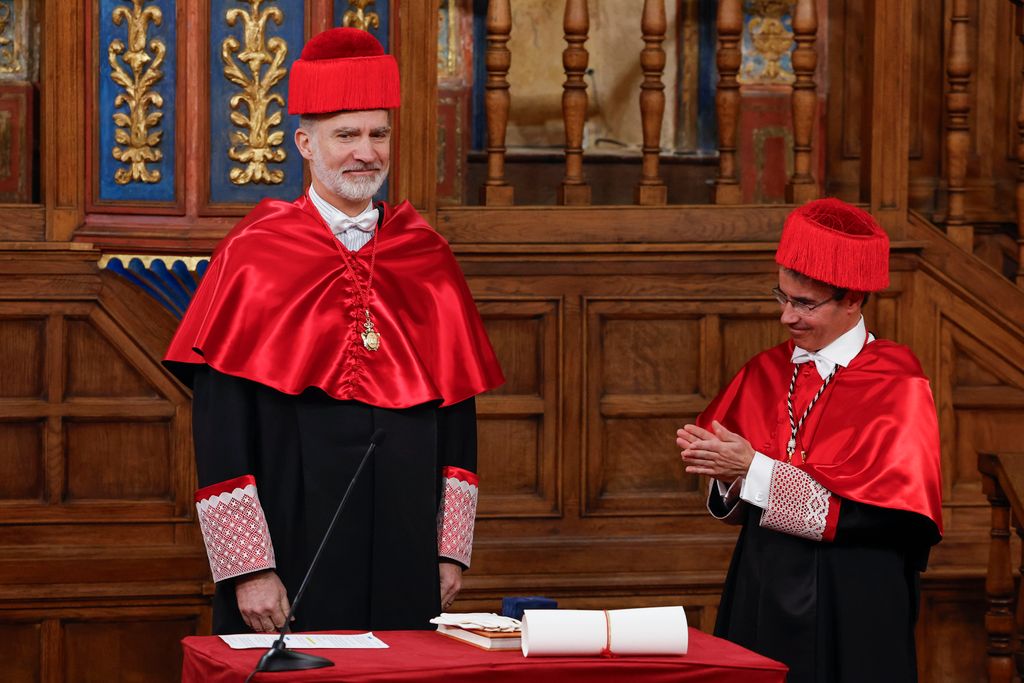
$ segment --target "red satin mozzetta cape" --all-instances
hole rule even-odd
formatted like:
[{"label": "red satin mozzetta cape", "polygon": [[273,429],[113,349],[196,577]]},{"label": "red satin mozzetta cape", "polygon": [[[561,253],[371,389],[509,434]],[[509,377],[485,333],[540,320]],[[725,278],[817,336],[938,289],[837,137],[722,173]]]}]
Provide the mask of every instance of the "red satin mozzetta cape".
[{"label": "red satin mozzetta cape", "polygon": [[[846,368],[840,368],[801,428],[801,442],[810,462],[797,465],[833,493],[857,502],[918,513],[931,519],[942,534],[940,451],[936,412],[930,386],[915,356],[906,347],[884,339],[868,343]],[[790,431],[785,399],[794,367],[791,361],[794,344],[790,341],[754,356],[697,419],[700,426],[709,429],[713,419],[748,440],[755,449],[774,459],[783,459]]]},{"label": "red satin mozzetta cape", "polygon": [[445,240],[429,226],[407,201],[396,206],[382,205],[383,217],[376,239],[376,258],[370,300],[371,315],[382,344],[376,352],[364,349],[360,335],[365,317],[358,286],[368,280],[373,243],[347,255],[356,273],[347,268],[344,249],[305,196],[295,201],[263,200],[225,238],[215,250],[210,265],[172,341],[163,362],[185,382],[190,382],[191,366],[204,363],[225,374],[249,379],[291,395],[315,386],[338,400],[354,400],[384,408],[403,408],[438,400],[448,406],[500,385],[504,379],[465,280]]}]

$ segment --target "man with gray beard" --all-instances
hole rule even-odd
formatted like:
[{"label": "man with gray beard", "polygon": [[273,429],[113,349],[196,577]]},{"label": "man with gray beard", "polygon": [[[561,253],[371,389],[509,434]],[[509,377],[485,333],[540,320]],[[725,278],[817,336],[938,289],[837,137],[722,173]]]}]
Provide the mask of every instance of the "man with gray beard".
[{"label": "man with gray beard", "polygon": [[338,27],[312,37],[290,72],[289,112],[302,116],[294,143],[310,166],[312,181],[307,194],[293,202],[263,200],[223,239],[166,355],[165,365],[194,389],[193,427],[199,487],[194,499],[215,582],[214,632],[274,631],[284,625],[290,603],[373,434],[381,428],[387,435],[356,483],[346,509],[324,551],[292,628],[298,630],[433,628],[428,620],[450,606],[461,586],[461,573],[470,563],[477,491],[475,395],[502,384],[502,375],[466,283],[446,243],[406,201],[395,206],[371,201],[388,175],[392,109],[399,105],[398,65],[368,32]]}]

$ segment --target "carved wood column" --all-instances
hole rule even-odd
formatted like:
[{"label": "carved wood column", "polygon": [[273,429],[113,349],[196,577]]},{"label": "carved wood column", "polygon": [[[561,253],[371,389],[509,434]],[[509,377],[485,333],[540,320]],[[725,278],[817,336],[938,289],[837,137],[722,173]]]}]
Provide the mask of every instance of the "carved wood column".
[{"label": "carved wood column", "polygon": [[861,140],[861,192],[871,211],[893,239],[903,238],[907,231],[909,174],[911,65],[913,29],[913,4],[902,0],[864,0],[865,52],[864,82],[862,103],[863,117]]},{"label": "carved wood column", "polygon": [[665,0],[645,0],[641,23],[641,29],[645,45],[640,58],[644,79],[641,87],[640,104],[643,138],[643,154],[641,179],[635,190],[635,203],[642,205],[661,205],[667,203],[667,188],[659,175],[660,139],[665,106],[664,86],[662,79],[666,58],[662,45],[666,30]]},{"label": "carved wood column", "polygon": [[792,55],[792,63],[796,79],[793,86],[792,101],[792,111],[794,135],[794,170],[786,189],[786,200],[791,203],[802,204],[819,196],[819,190],[812,171],[812,134],[817,112],[817,101],[815,75],[817,60],[815,45],[818,26],[816,7],[816,0],[797,0],[793,9],[792,24],[796,47]]},{"label": "carved wood column", "polygon": [[719,78],[716,95],[716,104],[718,123],[719,171],[715,182],[714,202],[718,204],[739,204],[743,198],[739,182],[736,155],[740,96],[737,76],[742,60],[740,46],[743,24],[742,0],[720,0],[718,5],[717,22],[719,45],[717,55]]},{"label": "carved wood column", "polygon": [[947,235],[968,253],[973,253],[973,227],[967,224],[965,213],[965,197],[967,166],[970,143],[969,115],[970,111],[970,95],[968,90],[972,71],[971,58],[968,47],[968,0],[953,0],[952,7],[951,26],[946,68],[949,85],[946,97],[947,113],[947,190],[948,202]]},{"label": "carved wood column", "polygon": [[46,240],[67,242],[84,220],[85,184],[86,173],[82,137],[86,121],[84,104],[86,97],[85,78],[86,61],[80,8],[77,3],[57,0],[45,0],[42,9],[41,49],[46,58],[41,60],[41,150],[41,198],[46,210]]},{"label": "carved wood column", "polygon": [[514,188],[505,181],[505,144],[510,105],[509,85],[507,76],[511,63],[511,54],[507,46],[512,26],[510,0],[489,0],[486,20],[487,40],[486,62],[487,74],[485,104],[487,127],[487,142],[488,176],[481,190],[481,203],[490,206],[511,206],[514,200]]},{"label": "carved wood column", "polygon": [[[1018,266],[1016,281],[1018,286],[1024,287],[1024,72],[1022,72],[1021,85],[1021,98],[1018,109],[1017,118],[1018,143],[1016,153],[1018,164],[1018,178],[1016,190],[1016,206],[1018,254]],[[1011,0],[1015,5],[1015,30],[1020,41],[1024,44],[1024,0]]]},{"label": "carved wood column", "polygon": [[565,130],[565,175],[558,192],[558,203],[566,205],[589,205],[591,198],[591,189],[583,177],[582,158],[582,142],[588,102],[584,77],[590,56],[584,46],[589,33],[589,17],[587,0],[566,0],[564,15],[564,29],[567,46],[563,52],[563,65],[566,75],[563,91],[562,105]]},{"label": "carved wood column", "polygon": [[987,670],[990,683],[1010,683],[1013,678],[1012,646],[1013,614],[1013,578],[1010,572],[1010,510],[1009,503],[999,485],[995,473],[995,457],[982,453],[979,457],[979,469],[982,475],[982,487],[991,507],[991,520],[989,558],[986,579],[987,611],[985,617],[985,624],[988,638],[987,657]]},{"label": "carved wood column", "polygon": [[433,224],[436,218],[438,134],[438,71],[436,63],[438,28],[436,3],[402,3],[402,11],[394,15],[395,54],[400,65],[402,106],[397,111],[398,124],[393,144],[395,171],[392,176],[391,196],[396,199],[407,199]]}]

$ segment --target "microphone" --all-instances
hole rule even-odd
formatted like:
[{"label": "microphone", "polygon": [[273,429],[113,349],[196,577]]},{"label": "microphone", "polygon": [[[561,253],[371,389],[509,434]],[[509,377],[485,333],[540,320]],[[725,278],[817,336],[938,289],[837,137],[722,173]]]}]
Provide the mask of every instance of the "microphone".
[{"label": "microphone", "polygon": [[283,624],[280,628],[278,638],[261,658],[249,678],[261,671],[290,671],[320,668],[334,665],[333,661],[319,656],[288,650],[285,644],[285,635],[320,557],[356,482],[366,463],[378,445],[384,441],[385,433],[383,429],[377,428],[370,438],[370,444],[363,456],[341,500],[312,560]]}]

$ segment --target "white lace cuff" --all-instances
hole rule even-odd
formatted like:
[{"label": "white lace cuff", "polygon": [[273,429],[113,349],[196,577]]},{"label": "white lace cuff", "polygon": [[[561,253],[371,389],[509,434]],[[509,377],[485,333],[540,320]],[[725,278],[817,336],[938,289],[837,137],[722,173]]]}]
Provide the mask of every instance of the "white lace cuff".
[{"label": "white lace cuff", "polygon": [[276,563],[268,527],[258,496],[254,476],[247,475],[208,486],[197,491],[195,496],[198,518],[206,547],[213,577],[216,582],[261,570],[276,568]]},{"label": "white lace cuff", "polygon": [[438,515],[438,556],[454,560],[468,568],[470,564],[478,494],[478,477],[475,473],[459,468],[449,466],[442,469],[442,500]]},{"label": "white lace cuff", "polygon": [[772,461],[772,468],[767,507],[762,514],[760,522],[761,527],[817,541],[832,541],[835,535],[841,500],[798,467],[779,461]]}]

